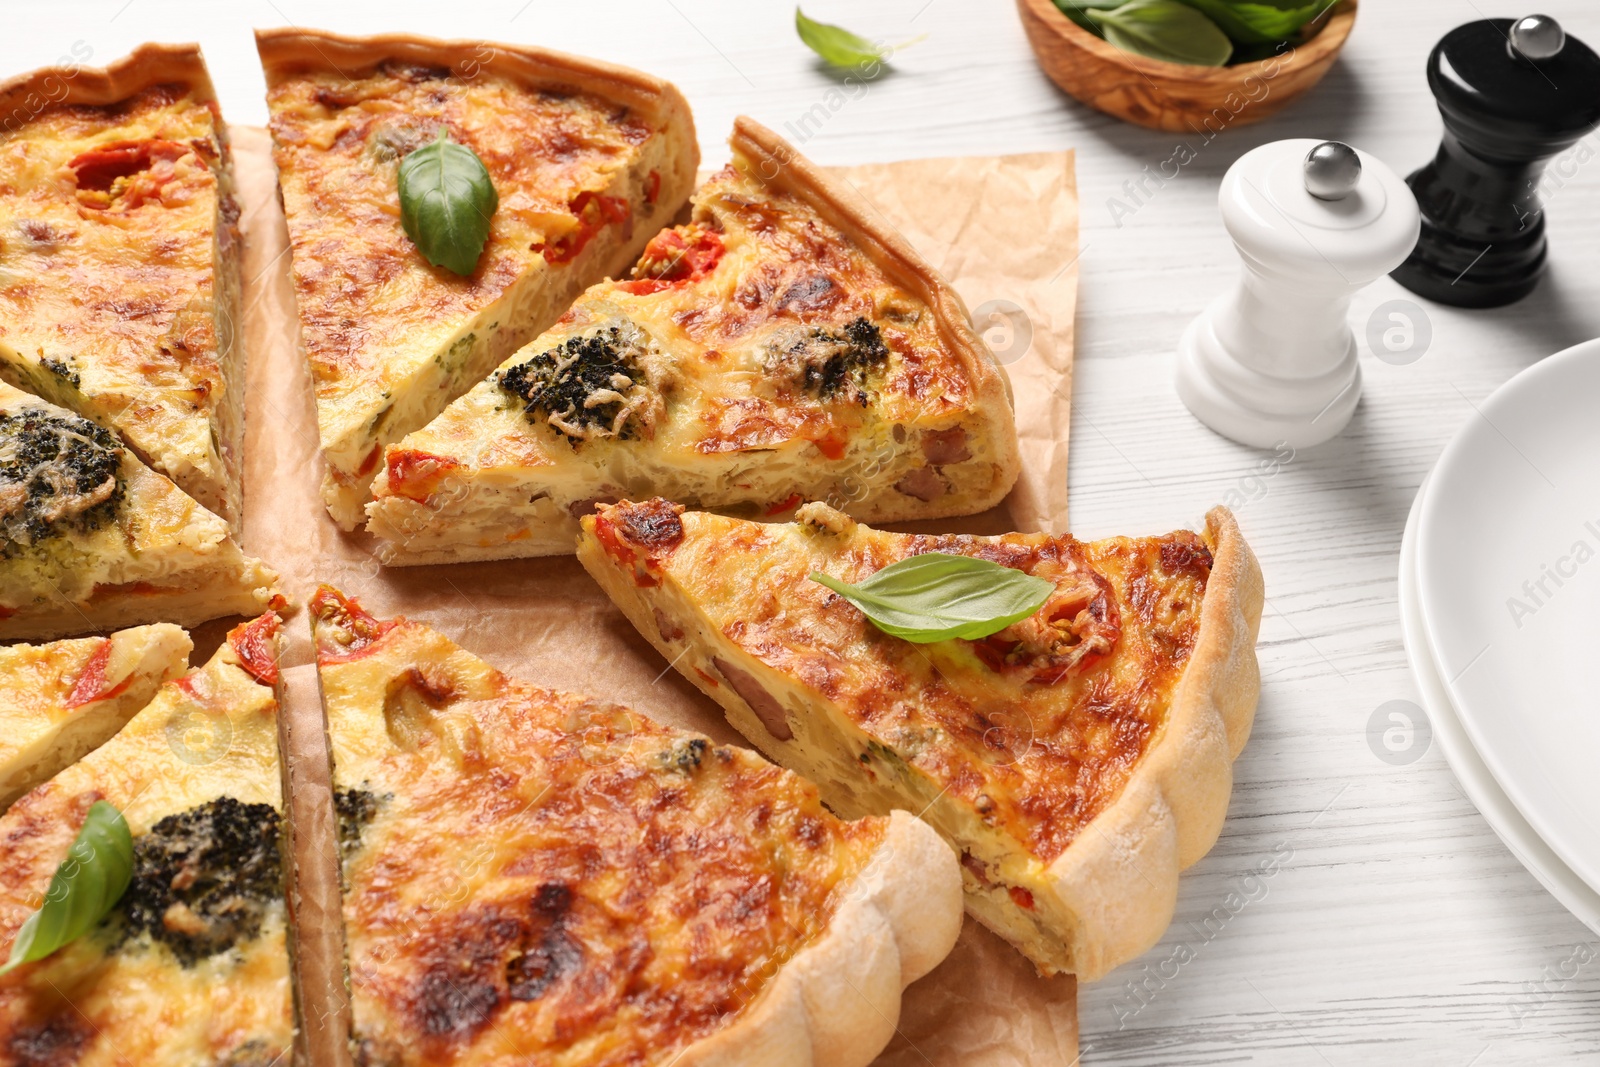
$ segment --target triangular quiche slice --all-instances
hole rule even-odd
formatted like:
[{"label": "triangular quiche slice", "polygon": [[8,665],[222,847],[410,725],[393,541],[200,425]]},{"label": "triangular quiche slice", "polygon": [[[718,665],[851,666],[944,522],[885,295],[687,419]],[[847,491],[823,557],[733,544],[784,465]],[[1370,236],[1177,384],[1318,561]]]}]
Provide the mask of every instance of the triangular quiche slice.
[{"label": "triangular quiche slice", "polygon": [[[873,530],[822,504],[805,505],[792,524],[763,524],[692,512],[658,499],[606,507],[585,520],[578,558],[644,636],[686,677],[724,707],[731,723],[772,759],[818,783],[829,806],[846,817],[908,808],[932,823],[961,855],[968,910],[1048,973],[1072,972],[1090,981],[1155,944],[1171,920],[1180,870],[1204,856],[1220,831],[1231,789],[1231,765],[1247,739],[1260,686],[1254,644],[1264,597],[1259,567],[1226,508],[1210,512],[1205,532],[1084,542],[1037,533],[991,537],[910,535]],[[879,631],[854,604],[808,576],[820,572],[854,585],[892,563],[927,552],[974,556],[1045,578],[1057,587],[1036,614],[985,639],[916,643]]]},{"label": "triangular quiche slice", "polygon": [[0,157],[0,377],[115,431],[147,462],[237,529],[241,513],[244,359],[236,328],[240,319],[239,232],[228,137],[202,56],[196,45],[150,45],[102,70],[75,66],[44,69],[0,84],[0,112],[8,117]]},{"label": "triangular quiche slice", "polygon": [[109,432],[91,421],[0,383],[0,640],[48,638],[162,620],[188,626],[226,615],[254,615],[280,602],[276,573],[241,552],[226,523],[141,462]]},{"label": "triangular quiche slice", "polygon": [[106,636],[64,640],[40,645],[16,644],[0,648],[0,813],[21,795],[103,744],[148,703],[161,684],[185,672],[193,643],[183,629],[168,623],[129,628]]},{"label": "triangular quiche slice", "polygon": [[731,136],[732,163],[697,191],[691,221],[656,236],[628,280],[603,282],[586,292],[559,323],[426,427],[388,450],[369,513],[384,561],[398,564],[571,553],[580,517],[601,501],[653,495],[745,517],[784,516],[805,500],[825,500],[867,522],[977,514],[997,503],[1013,485],[1021,465],[1007,382],[952,289],[852,191],[826,176],[771,131],[740,117]]},{"label": "triangular quiche slice", "polygon": [[866,1065],[894,1034],[902,988],[938,963],[954,944],[963,916],[955,856],[929,827],[905,813],[845,823],[824,809],[813,785],[751,753],[656,723],[629,709],[514,681],[428,627],[403,619],[379,620],[326,586],[311,601],[342,843],[346,940],[357,1061],[375,1067],[536,1063],[558,1067],[624,1063],[648,1067],[759,1063],[828,1067]]},{"label": "triangular quiche slice", "polygon": [[110,741],[18,800],[0,819],[0,958],[8,954],[21,926],[40,903],[93,803],[104,800],[122,812],[134,841],[132,879],[121,899],[95,928],[43,958],[0,977],[0,1061],[18,1066],[268,1067],[287,1064],[294,1030],[283,876],[284,863],[276,686],[277,617],[269,614],[235,628],[208,663],[170,682]]},{"label": "triangular quiche slice", "polygon": [[[325,469],[324,497],[331,514],[347,530],[360,524],[383,446],[426,423],[519,347],[550,326],[584,287],[628,268],[652,234],[673,217],[693,187],[699,150],[689,107],[675,86],[636,71],[532,47],[392,35],[353,39],[298,28],[258,32],[304,348],[311,369]],[[474,272],[464,278],[427,262],[402,227],[397,173],[408,153],[435,140],[441,130],[478,154],[499,195],[490,233]]]}]

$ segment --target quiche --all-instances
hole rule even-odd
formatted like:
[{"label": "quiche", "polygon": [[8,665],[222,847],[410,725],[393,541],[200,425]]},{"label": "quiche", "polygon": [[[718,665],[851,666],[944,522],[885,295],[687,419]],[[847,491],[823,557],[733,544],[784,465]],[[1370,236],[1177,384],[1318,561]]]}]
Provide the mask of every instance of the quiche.
[{"label": "quiche", "polygon": [[813,785],[749,752],[664,726],[625,708],[516,682],[425,626],[403,619],[379,620],[325,586],[312,601],[320,679],[330,741],[344,878],[344,914],[356,1060],[366,1067],[535,1063],[551,1067],[633,1067],[760,1063],[846,1067],[867,1064],[894,1034],[902,987],[929,970],[953,947],[963,917],[955,856],[929,827],[905,813],[845,823],[825,810]]},{"label": "quiche", "polygon": [[240,316],[240,241],[228,138],[198,46],[151,44],[104,69],[46,69],[0,84],[0,113],[8,116],[0,146],[0,377],[114,431],[146,462],[236,529],[241,507],[244,359],[236,329]]},{"label": "quiche", "polygon": [[163,685],[151,703],[106,744],[18,800],[0,819],[0,952],[7,953],[25,920],[39,904],[93,802],[104,800],[121,811],[133,836],[133,878],[119,902],[96,927],[51,955],[0,976],[0,1062],[25,1067],[194,1067],[198,1065],[261,1067],[288,1063],[293,1024],[282,871],[275,655],[278,619],[270,613],[235,629],[208,664]]},{"label": "quiche", "polygon": [[[1175,907],[1178,872],[1208,851],[1220,830],[1231,790],[1231,764],[1246,742],[1260,686],[1253,647],[1264,597],[1259,568],[1227,509],[1213,509],[1204,532],[1086,542],[1036,533],[993,537],[912,535],[873,530],[820,503],[807,504],[792,524],[762,524],[696,512],[657,499],[605,507],[585,520],[578,558],[637,628],[689,679],[726,710],[730,722],[774,761],[817,782],[828,805],[847,818],[910,808],[931,823],[960,854],[968,910],[1048,974],[1070,972],[1091,981],[1156,943]],[[854,585],[895,562],[930,551],[976,557],[1044,579],[1056,586],[1036,613],[984,639],[914,643],[879,630],[851,602],[808,576],[818,572]]]},{"label": "quiche", "polygon": [[[628,268],[653,233],[673,217],[693,186],[699,150],[687,102],[672,84],[624,68],[530,47],[394,35],[357,39],[294,28],[256,33],[266,77],[275,157],[288,228],[301,335],[312,378],[326,472],[323,494],[331,515],[347,530],[359,526],[383,446],[418,428],[552,323],[587,285]],[[478,154],[499,196],[487,242],[470,277],[429,264],[403,229],[398,191],[399,164],[412,151],[435,140],[441,130]]]},{"label": "quiche", "polygon": [[731,138],[732,163],[697,191],[690,221],[655,236],[629,278],[589,288],[554,328],[517,353],[435,421],[387,450],[369,513],[384,562],[398,564],[570,553],[580,518],[599,502],[656,495],[746,518],[784,516],[805,500],[825,500],[865,521],[944,518],[985,511],[1010,491],[1021,464],[1006,380],[950,287],[854,195],[827,177],[769,130],[740,117]]},{"label": "quiche", "polygon": [[0,811],[41,782],[47,780],[105,742],[148,702],[163,683],[185,672],[192,643],[183,629],[167,623],[126,629],[110,635],[34,645],[22,644],[0,647]]},{"label": "quiche", "polygon": [[48,638],[159,620],[190,626],[225,615],[258,613],[281,601],[276,590],[277,576],[258,561],[242,554],[226,523],[143,463],[111,433],[96,423],[0,383],[0,640]]}]

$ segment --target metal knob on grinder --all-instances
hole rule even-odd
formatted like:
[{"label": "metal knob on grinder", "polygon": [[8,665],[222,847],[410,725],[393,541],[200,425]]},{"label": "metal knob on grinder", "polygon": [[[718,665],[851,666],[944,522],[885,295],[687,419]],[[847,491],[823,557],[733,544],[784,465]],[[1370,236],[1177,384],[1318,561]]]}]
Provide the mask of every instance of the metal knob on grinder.
[{"label": "metal knob on grinder", "polygon": [[1360,158],[1355,150],[1342,142],[1328,141],[1318,145],[1308,153],[1303,166],[1307,192],[1318,199],[1333,201],[1342,200],[1355,190],[1360,181],[1362,170]]},{"label": "metal knob on grinder", "polygon": [[1552,18],[1542,15],[1531,15],[1518,20],[1512,26],[1508,35],[1508,45],[1515,54],[1527,59],[1537,61],[1552,58],[1560,52],[1565,44],[1565,33],[1561,26]]}]

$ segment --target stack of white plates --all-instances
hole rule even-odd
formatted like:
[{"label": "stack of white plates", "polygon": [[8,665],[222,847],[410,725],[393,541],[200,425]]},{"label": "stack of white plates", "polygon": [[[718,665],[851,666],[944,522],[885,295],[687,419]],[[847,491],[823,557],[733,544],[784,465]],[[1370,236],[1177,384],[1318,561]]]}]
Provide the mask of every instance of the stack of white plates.
[{"label": "stack of white plates", "polygon": [[1399,584],[1404,639],[1435,736],[1464,789],[1503,841],[1544,886],[1590,928],[1600,933],[1600,340],[1561,352],[1518,374],[1486,401],[1447,447],[1413,504],[1402,545]]}]

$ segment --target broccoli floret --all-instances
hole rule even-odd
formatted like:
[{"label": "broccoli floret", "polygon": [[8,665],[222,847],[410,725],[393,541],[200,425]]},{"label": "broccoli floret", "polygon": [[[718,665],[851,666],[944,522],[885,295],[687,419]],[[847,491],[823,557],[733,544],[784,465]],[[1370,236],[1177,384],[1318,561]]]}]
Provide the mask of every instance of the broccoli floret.
[{"label": "broccoli floret", "polygon": [[839,330],[813,327],[800,336],[778,344],[769,352],[766,365],[768,373],[788,380],[795,387],[822,400],[846,399],[864,406],[868,403],[867,386],[870,374],[887,364],[888,351],[877,326],[859,316]]},{"label": "broccoli floret", "polygon": [[280,814],[268,804],[247,804],[225,796],[163,819],[134,840],[134,875],[121,902],[126,916],[125,936],[132,938],[145,934],[169,947],[187,967],[258,935],[268,906],[283,897],[283,867],[280,849]]},{"label": "broccoli floret", "polygon": [[5,540],[0,555],[8,559],[23,549],[54,534],[97,529],[113,518],[124,490],[119,474],[123,450],[111,432],[82,417],[35,409],[0,415],[0,530]]},{"label": "broccoli floret", "polygon": [[574,337],[503,372],[499,385],[522,401],[529,420],[547,423],[574,444],[599,437],[635,438],[648,423],[653,395],[637,360],[645,345],[641,332],[632,325],[607,327],[587,336]]},{"label": "broccoli floret", "polygon": [[369,790],[359,788],[335,791],[334,796],[335,807],[338,819],[338,835],[342,853],[348,858],[359,848],[364,827],[372,822],[376,815],[381,799]]}]

